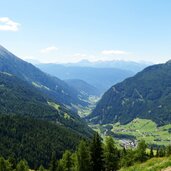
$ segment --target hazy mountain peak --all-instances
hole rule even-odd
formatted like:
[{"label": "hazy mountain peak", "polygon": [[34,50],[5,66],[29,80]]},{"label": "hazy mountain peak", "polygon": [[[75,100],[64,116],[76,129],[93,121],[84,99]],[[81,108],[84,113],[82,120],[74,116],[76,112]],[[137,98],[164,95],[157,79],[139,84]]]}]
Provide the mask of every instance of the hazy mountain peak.
[{"label": "hazy mountain peak", "polygon": [[171,63],[171,59],[167,61],[167,62],[165,63],[170,65]]}]

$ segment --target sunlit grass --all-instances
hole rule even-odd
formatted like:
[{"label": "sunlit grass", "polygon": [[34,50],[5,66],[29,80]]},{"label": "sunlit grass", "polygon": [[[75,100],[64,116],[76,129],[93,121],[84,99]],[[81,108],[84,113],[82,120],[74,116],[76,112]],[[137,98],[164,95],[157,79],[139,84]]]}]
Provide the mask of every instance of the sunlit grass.
[{"label": "sunlit grass", "polygon": [[125,168],[123,168],[119,171],[161,171],[161,170],[166,168],[170,166],[171,166],[171,157],[165,157],[161,158],[153,158],[149,160],[144,163],[140,164],[136,164],[133,166]]}]

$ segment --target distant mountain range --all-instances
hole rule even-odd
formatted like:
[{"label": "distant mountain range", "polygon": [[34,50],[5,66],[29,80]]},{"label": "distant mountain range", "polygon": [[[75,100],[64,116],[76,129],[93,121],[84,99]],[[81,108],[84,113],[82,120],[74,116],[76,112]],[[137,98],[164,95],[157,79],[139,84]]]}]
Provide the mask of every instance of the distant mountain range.
[{"label": "distant mountain range", "polygon": [[38,68],[47,73],[58,77],[59,78],[63,80],[70,79],[75,79],[84,81],[96,88],[99,93],[102,94],[114,84],[124,80],[124,79],[134,75],[136,73],[128,70],[127,70],[112,68],[99,68],[91,67],[71,66],[65,66],[57,64],[39,64],[35,66],[39,67]]},{"label": "distant mountain range", "polygon": [[102,98],[97,105],[93,112],[89,115],[87,119],[94,123],[102,123],[102,124],[119,122],[125,124],[131,121],[136,118],[143,118],[152,120],[158,124],[158,125],[162,125],[167,124],[171,122],[171,62],[169,61],[168,63],[155,65],[148,67],[134,76],[125,80],[124,81],[113,86],[104,94]]},{"label": "distant mountain range", "polygon": [[80,98],[81,96],[78,91],[73,88],[69,86],[65,82],[61,80],[56,77],[51,76],[43,72],[42,71],[31,64],[24,61],[20,59],[4,48],[5,47],[0,46],[0,71],[2,72],[6,72],[16,76],[21,79],[28,82],[28,83],[33,85],[36,87],[50,98],[57,102],[65,105],[71,108],[72,108],[73,105],[77,105],[78,104],[82,106],[85,106],[89,104]]},{"label": "distant mountain range", "polygon": [[124,70],[128,70],[133,72],[135,72],[133,73],[138,72],[142,70],[146,67],[150,65],[152,65],[152,63],[148,62],[141,62],[127,61],[119,60],[103,61],[99,61],[91,62],[87,60],[82,60],[76,63],[72,63],[62,64],[65,66],[73,66],[86,67],[103,68],[115,68]]}]

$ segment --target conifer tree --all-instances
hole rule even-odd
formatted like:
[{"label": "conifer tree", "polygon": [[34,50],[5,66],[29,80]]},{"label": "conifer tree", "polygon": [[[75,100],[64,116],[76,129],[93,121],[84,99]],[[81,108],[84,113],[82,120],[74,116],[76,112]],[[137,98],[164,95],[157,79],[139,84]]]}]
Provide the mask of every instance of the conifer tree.
[{"label": "conifer tree", "polygon": [[105,141],[104,152],[104,157],[105,167],[105,171],[113,171],[117,170],[118,166],[119,157],[118,155],[118,151],[116,147],[115,146],[114,141],[112,137],[107,137]]},{"label": "conifer tree", "polygon": [[17,164],[16,169],[16,171],[29,171],[28,163],[24,160],[22,160]]},{"label": "conifer tree", "polygon": [[58,171],[63,171],[62,159],[58,161],[57,170]]},{"label": "conifer tree", "polygon": [[45,171],[44,167],[41,165],[38,170],[39,171]]},{"label": "conifer tree", "polygon": [[2,157],[0,157],[0,171],[12,171],[11,165],[8,160],[6,160]]},{"label": "conifer tree", "polygon": [[14,170],[15,169],[17,164],[16,159],[12,156],[10,156],[8,160],[11,165],[11,168]]},{"label": "conifer tree", "polygon": [[166,149],[166,156],[170,156],[171,154],[171,145],[168,145]]},{"label": "conifer tree", "polygon": [[72,171],[77,171],[78,169],[78,161],[77,156],[76,152],[77,154],[77,150],[74,154],[73,152],[71,156],[72,164]]},{"label": "conifer tree", "polygon": [[151,145],[150,152],[150,158],[154,157],[153,147]]},{"label": "conifer tree", "polygon": [[80,171],[88,171],[90,168],[90,155],[89,148],[85,141],[82,140],[79,145],[78,148],[77,153],[76,151],[77,161],[77,170]]},{"label": "conifer tree", "polygon": [[135,159],[134,154],[135,156],[135,150],[129,149],[127,149],[125,154],[123,155],[122,153],[121,162],[120,160],[120,165],[126,167],[131,166],[134,162],[135,164]]},{"label": "conifer tree", "polygon": [[159,148],[157,148],[156,153],[156,157],[159,157]]},{"label": "conifer tree", "polygon": [[56,153],[54,152],[52,152],[51,160],[50,163],[49,167],[49,171],[56,171],[57,167]]},{"label": "conifer tree", "polygon": [[158,153],[159,155],[159,157],[164,157],[165,155],[165,148],[163,147],[161,148],[160,148]]},{"label": "conifer tree", "polygon": [[58,170],[59,171],[59,169],[61,169],[62,167],[63,171],[72,171],[73,166],[72,153],[68,150],[66,150],[63,155],[61,161],[60,159],[59,163],[60,167],[59,165]]},{"label": "conifer tree", "polygon": [[126,154],[127,152],[125,147],[123,147],[123,154]]},{"label": "conifer tree", "polygon": [[146,150],[147,146],[144,140],[141,140],[138,144],[138,145],[135,155],[135,160],[137,161],[144,162],[147,158]]},{"label": "conifer tree", "polygon": [[102,171],[103,169],[104,164],[103,157],[103,152],[101,139],[98,133],[95,133],[90,147],[90,152],[91,166],[91,170],[94,171]]}]

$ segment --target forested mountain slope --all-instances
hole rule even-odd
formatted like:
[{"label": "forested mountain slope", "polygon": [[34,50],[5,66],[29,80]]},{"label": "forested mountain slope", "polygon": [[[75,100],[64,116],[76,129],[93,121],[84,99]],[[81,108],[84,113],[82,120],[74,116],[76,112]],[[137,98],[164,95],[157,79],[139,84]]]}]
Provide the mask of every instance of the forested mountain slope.
[{"label": "forested mountain slope", "polygon": [[169,61],[168,63],[155,65],[148,67],[141,72],[140,72],[133,77],[127,79],[122,82],[115,85],[110,88],[103,96],[92,113],[88,118],[90,120],[94,123],[103,123],[103,124],[107,123],[120,122],[123,124],[125,124],[131,121],[135,118],[140,118],[151,119],[159,125],[167,124],[171,122],[171,62]]},{"label": "forested mountain slope", "polygon": [[100,96],[100,90],[97,88],[93,86],[82,80],[78,79],[66,79],[68,80],[64,80],[67,84],[74,88],[78,91],[79,91],[80,94],[84,94],[82,95],[86,97],[93,96]]},{"label": "forested mountain slope", "polygon": [[6,158],[11,157],[17,159],[18,161],[22,159],[26,159],[31,167],[34,168],[42,164],[47,167],[50,161],[52,152],[55,152],[58,159],[66,149],[74,150],[76,146],[82,138],[87,140],[92,136],[93,132],[81,118],[75,113],[70,111],[64,106],[56,103],[51,100],[47,97],[43,95],[41,91],[40,91],[32,85],[8,73],[0,72],[0,140],[0,154]]},{"label": "forested mountain slope", "polygon": [[62,125],[67,128],[70,128],[75,131],[79,134],[83,136],[91,136],[92,132],[91,130],[84,121],[82,121],[80,117],[75,113],[68,110],[67,108],[60,104],[55,103],[43,95],[42,95],[41,91],[39,91],[33,86],[24,81],[21,80],[14,76],[7,73],[0,73],[0,114],[6,114],[11,115],[15,114],[24,116],[28,116],[33,117],[38,119],[42,119],[46,120],[51,121],[57,124]]},{"label": "forested mountain slope", "polygon": [[51,159],[52,153],[55,153],[58,160],[66,149],[75,150],[75,149],[79,142],[83,137],[71,129],[67,129],[63,126],[58,124],[53,124],[46,121],[38,120],[27,117],[20,116],[15,115],[11,116],[4,115],[0,115],[0,155],[6,158],[11,158],[14,163],[24,159],[28,161],[29,166],[32,168],[36,168],[41,165],[48,167]]},{"label": "forested mountain slope", "polygon": [[4,48],[5,47],[0,46],[0,71],[2,72],[6,72],[14,75],[23,80],[28,82],[28,83],[32,84],[42,91],[45,94],[49,96],[49,97],[57,102],[61,103],[68,106],[72,107],[72,104],[85,106],[88,104],[87,103],[79,98],[79,94],[76,90],[69,86],[63,81],[55,77],[46,74],[31,64],[24,61],[20,59]]}]

